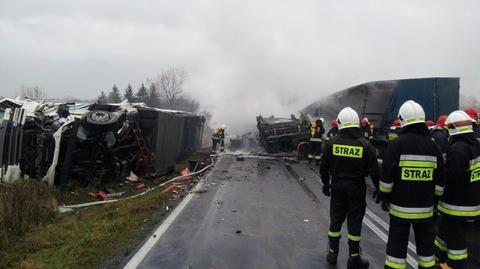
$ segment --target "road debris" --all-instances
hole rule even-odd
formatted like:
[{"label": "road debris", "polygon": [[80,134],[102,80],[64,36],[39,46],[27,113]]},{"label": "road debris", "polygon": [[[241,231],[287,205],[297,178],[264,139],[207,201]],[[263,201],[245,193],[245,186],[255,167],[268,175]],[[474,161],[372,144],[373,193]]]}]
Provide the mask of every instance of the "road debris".
[{"label": "road debris", "polygon": [[202,189],[200,190],[198,190],[193,193],[199,194],[202,194],[208,192],[208,190]]}]

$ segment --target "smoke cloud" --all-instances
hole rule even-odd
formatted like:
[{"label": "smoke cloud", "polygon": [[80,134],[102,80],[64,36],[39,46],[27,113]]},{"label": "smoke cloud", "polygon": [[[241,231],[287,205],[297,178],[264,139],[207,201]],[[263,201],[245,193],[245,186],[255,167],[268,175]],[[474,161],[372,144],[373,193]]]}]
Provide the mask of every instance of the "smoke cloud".
[{"label": "smoke cloud", "polygon": [[478,94],[479,83],[478,64],[480,57],[480,18],[478,14],[480,2],[472,0],[457,1],[449,0],[403,1],[375,0],[357,1],[353,0],[259,1],[250,0],[234,1],[211,0],[199,1],[189,0],[167,1],[142,0],[68,1],[2,0],[0,6],[0,95],[11,96],[22,85],[38,85],[47,89],[49,97],[75,96],[81,98],[96,98],[101,90],[109,91],[114,83],[123,90],[129,82],[136,87],[168,66],[182,66],[189,73],[187,89],[189,94],[198,99],[204,107],[212,113],[212,123],[225,124],[231,133],[241,132],[255,125],[255,116],[261,114],[267,116],[272,114],[287,117],[325,95],[360,83],[376,80],[439,76],[461,76],[462,93],[469,95]]}]

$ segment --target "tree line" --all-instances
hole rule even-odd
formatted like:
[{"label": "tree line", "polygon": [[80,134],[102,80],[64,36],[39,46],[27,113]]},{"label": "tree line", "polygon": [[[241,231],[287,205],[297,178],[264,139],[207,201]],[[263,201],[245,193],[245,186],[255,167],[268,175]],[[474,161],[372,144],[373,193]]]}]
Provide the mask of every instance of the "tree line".
[{"label": "tree line", "polygon": [[197,113],[200,106],[197,100],[193,99],[187,94],[185,92],[184,86],[187,76],[186,72],[180,68],[169,68],[164,70],[158,75],[152,79],[148,79],[135,90],[133,88],[130,83],[122,92],[115,84],[108,93],[102,90],[96,101],[102,103],[121,103],[124,99],[134,103],[138,102],[142,102],[150,107],[174,110],[179,110]]}]

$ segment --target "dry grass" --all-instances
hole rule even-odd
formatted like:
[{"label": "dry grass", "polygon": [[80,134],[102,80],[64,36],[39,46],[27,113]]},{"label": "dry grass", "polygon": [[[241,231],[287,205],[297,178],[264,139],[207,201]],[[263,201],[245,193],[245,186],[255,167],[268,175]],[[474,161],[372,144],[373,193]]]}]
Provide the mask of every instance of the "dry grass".
[{"label": "dry grass", "polygon": [[55,223],[38,226],[29,232],[10,249],[4,259],[0,259],[0,268],[13,268],[36,269],[46,268],[50,269],[57,268],[94,268],[113,255],[118,255],[119,250],[126,256],[142,238],[136,239],[135,237],[144,223],[151,218],[153,212],[162,208],[170,195],[167,193],[163,194],[159,191],[154,191],[138,198],[89,208],[69,214],[60,216]]},{"label": "dry grass", "polygon": [[52,222],[56,218],[57,214],[56,206],[55,191],[44,183],[33,180],[26,180],[17,182],[13,184],[6,185],[0,184],[0,260],[6,250],[16,243],[18,239],[33,228],[40,224]]},{"label": "dry grass", "polygon": [[[24,181],[11,185],[0,185],[0,268],[44,269],[65,268],[74,268],[85,269],[95,268],[111,258],[129,254],[144,237],[149,225],[155,225],[159,217],[152,218],[154,212],[162,212],[165,204],[169,203],[170,193],[163,193],[159,190],[153,191],[137,198],[88,208],[59,216],[56,212],[56,202],[55,197],[62,197],[61,193],[38,181]],[[192,159],[206,161],[206,156],[199,155]],[[176,167],[177,173],[185,166],[184,162]]]}]

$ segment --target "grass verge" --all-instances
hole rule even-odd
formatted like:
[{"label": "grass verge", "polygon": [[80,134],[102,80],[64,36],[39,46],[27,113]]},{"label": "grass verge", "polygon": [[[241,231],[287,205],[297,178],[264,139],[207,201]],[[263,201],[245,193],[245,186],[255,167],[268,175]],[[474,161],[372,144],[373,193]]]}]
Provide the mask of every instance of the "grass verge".
[{"label": "grass verge", "polygon": [[170,195],[157,190],[135,199],[122,201],[116,203],[97,206],[61,216],[53,224],[37,226],[25,235],[14,247],[10,249],[0,263],[0,268],[26,268],[30,269],[37,268],[94,268],[110,257],[117,254],[120,246],[124,249],[124,255],[128,255],[140,239],[135,240],[135,236],[141,228],[143,224],[150,219],[154,211],[163,207]]}]

